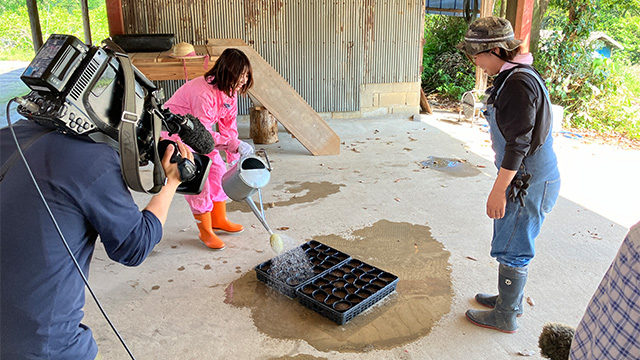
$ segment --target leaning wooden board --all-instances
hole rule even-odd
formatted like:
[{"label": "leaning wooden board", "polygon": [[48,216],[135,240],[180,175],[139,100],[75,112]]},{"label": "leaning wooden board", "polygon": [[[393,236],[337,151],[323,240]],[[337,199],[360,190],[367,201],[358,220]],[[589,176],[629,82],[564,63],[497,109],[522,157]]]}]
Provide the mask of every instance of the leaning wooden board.
[{"label": "leaning wooden board", "polygon": [[252,65],[254,78],[254,85],[250,91],[250,95],[254,98],[264,107],[308,150],[314,155],[335,155],[340,153],[340,138],[317,113],[280,74],[258,54],[255,50],[240,39],[208,39],[208,53],[212,56],[218,56],[227,48],[236,48],[242,50],[248,57]]}]

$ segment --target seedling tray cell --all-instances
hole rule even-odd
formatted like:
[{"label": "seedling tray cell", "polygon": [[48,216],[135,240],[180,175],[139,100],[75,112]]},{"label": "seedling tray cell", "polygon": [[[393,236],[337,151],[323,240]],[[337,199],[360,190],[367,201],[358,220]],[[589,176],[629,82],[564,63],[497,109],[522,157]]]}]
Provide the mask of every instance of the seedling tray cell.
[{"label": "seedling tray cell", "polygon": [[264,283],[291,298],[296,298],[296,289],[301,286],[312,281],[320,276],[327,274],[334,268],[348,261],[350,257],[346,254],[321,243],[316,241],[312,240],[256,266],[255,269],[258,280]]},{"label": "seedling tray cell", "polygon": [[376,303],[394,291],[397,287],[398,277],[392,274],[356,259],[349,260],[321,274],[310,281],[297,288],[297,296],[300,303],[339,324],[344,324]]}]

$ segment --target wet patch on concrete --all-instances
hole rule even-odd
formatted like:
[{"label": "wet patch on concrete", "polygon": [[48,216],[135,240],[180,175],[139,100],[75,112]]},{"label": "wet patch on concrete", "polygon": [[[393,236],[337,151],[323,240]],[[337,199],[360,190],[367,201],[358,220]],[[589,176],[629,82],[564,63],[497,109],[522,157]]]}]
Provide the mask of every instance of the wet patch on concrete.
[{"label": "wet patch on concrete", "polygon": [[[263,203],[265,209],[276,207],[282,207],[297,204],[311,203],[322,198],[326,198],[331,195],[339,192],[341,188],[347,186],[343,184],[335,184],[327,181],[317,182],[302,182],[287,181],[283,185],[275,187],[273,190],[294,194],[290,199],[282,201]],[[244,202],[233,201],[227,204],[227,210],[232,211],[251,212],[250,207]],[[258,197],[254,195],[254,199],[258,208],[261,206],[257,203]],[[264,191],[263,198],[264,200]]]},{"label": "wet patch on concrete", "polygon": [[302,339],[320,351],[365,352],[380,349],[391,349],[414,341],[427,335],[438,320],[450,310],[453,294],[448,260],[450,255],[439,242],[432,238],[429,226],[393,222],[382,220],[370,226],[354,231],[348,236],[329,235],[317,236],[313,239],[344,252],[354,257],[398,276],[397,290],[374,306],[341,326],[279,293],[257,280],[255,271],[251,271],[229,285],[226,291],[225,303],[238,307],[250,308],[255,325],[259,331],[273,338],[292,340]]},{"label": "wet patch on concrete", "polygon": [[470,164],[466,160],[460,159],[444,158],[429,156],[428,159],[418,163],[424,168],[427,168],[442,172],[457,177],[472,177],[480,174],[481,172],[478,168]]},{"label": "wet patch on concrete", "polygon": [[322,357],[316,357],[311,355],[305,354],[297,354],[299,355],[291,356],[285,356],[270,358],[270,360],[328,360],[328,358]]}]

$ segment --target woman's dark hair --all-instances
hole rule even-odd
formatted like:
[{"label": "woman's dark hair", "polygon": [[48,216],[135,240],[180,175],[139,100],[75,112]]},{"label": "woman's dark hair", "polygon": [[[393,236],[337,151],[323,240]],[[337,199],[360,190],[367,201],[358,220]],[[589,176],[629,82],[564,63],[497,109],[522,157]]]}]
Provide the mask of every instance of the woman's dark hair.
[{"label": "woman's dark hair", "polygon": [[215,85],[229,97],[233,96],[237,84],[242,75],[247,71],[248,75],[247,83],[237,92],[243,95],[253,86],[253,78],[251,65],[247,56],[240,50],[231,48],[227,48],[219,57],[212,68],[206,72],[204,76],[210,84]]},{"label": "woman's dark hair", "polygon": [[511,61],[512,60],[519,54],[521,50],[521,46],[519,46],[513,50],[509,51],[502,48],[499,48],[499,57],[503,60]]}]

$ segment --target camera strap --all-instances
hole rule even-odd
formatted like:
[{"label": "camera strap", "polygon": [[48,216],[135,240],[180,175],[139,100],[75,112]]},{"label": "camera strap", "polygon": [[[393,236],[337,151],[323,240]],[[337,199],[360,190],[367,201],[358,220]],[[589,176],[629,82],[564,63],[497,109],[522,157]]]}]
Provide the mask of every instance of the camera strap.
[{"label": "camera strap", "polygon": [[135,191],[154,194],[159,192],[164,184],[165,174],[159,156],[157,149],[157,145],[159,140],[161,127],[161,120],[155,113],[151,112],[151,127],[153,138],[153,184],[149,184],[143,185],[143,181],[140,173],[140,162],[139,151],[137,141],[137,127],[140,119],[136,112],[135,105],[135,74],[130,60],[127,54],[116,44],[112,41],[105,39],[105,43],[113,50],[115,55],[121,66],[124,75],[123,104],[121,121],[119,125],[119,140],[121,164],[121,168],[124,180],[131,189]]}]

